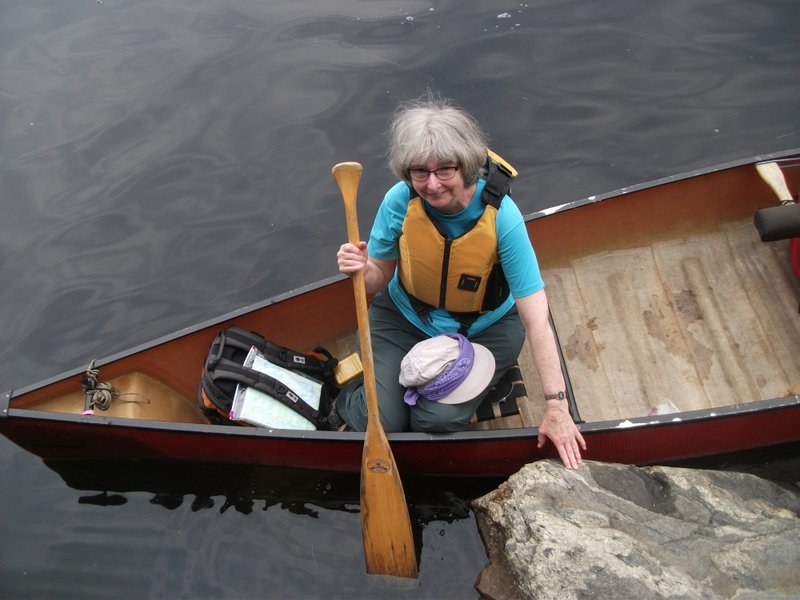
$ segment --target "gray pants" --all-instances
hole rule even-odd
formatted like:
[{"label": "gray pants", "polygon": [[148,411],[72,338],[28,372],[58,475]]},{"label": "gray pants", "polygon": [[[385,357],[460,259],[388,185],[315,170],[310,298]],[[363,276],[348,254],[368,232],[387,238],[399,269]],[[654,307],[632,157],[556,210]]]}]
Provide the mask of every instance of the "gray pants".
[{"label": "gray pants", "polygon": [[[410,431],[429,432],[460,431],[468,426],[472,415],[488,392],[497,382],[507,369],[514,365],[524,342],[524,329],[517,311],[513,309],[499,321],[471,339],[475,343],[483,345],[493,353],[496,363],[496,372],[491,382],[481,394],[466,403],[452,405],[433,402],[420,397],[415,407],[409,406],[403,401],[404,389],[398,382],[401,361],[407,352],[417,343],[430,337],[407,321],[397,309],[389,296],[383,292],[374,298],[369,309],[370,332],[372,341],[374,366],[380,416],[384,429],[388,432]],[[337,411],[353,430],[362,431],[366,429],[367,413],[363,382],[359,379],[345,386],[337,399]]]}]

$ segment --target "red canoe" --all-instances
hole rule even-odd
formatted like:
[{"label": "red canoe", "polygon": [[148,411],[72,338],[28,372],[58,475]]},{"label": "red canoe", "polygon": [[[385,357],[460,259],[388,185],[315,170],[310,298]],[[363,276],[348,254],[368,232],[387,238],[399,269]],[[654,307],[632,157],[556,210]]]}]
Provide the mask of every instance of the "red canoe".
[{"label": "red canoe", "polygon": [[[792,269],[789,239],[761,240],[771,235],[754,227],[754,213],[779,203],[773,190],[759,174],[756,164],[772,164],[795,195],[800,183],[800,148],[712,167],[595,196],[529,215],[526,224],[541,264],[570,390],[570,402],[588,445],[586,459],[636,464],[673,461],[800,441],[800,284]],[[303,431],[211,424],[197,405],[196,394],[203,364],[215,334],[232,325],[259,332],[278,344],[304,351],[321,344],[340,356],[353,349],[355,320],[350,280],[335,277],[220,317],[96,362],[100,381],[109,382],[122,394],[108,410],[82,416],[84,397],[80,384],[87,366],[0,396],[0,432],[24,449],[49,460],[151,459],[283,466],[354,472],[360,469],[363,434],[351,432]],[[520,400],[520,414],[479,423],[468,431],[451,434],[390,433],[389,437],[399,469],[403,474],[472,476],[507,475],[534,460],[555,456],[552,443],[538,450],[536,425],[541,414],[541,394],[531,360],[524,350],[519,362],[529,397]]]}]

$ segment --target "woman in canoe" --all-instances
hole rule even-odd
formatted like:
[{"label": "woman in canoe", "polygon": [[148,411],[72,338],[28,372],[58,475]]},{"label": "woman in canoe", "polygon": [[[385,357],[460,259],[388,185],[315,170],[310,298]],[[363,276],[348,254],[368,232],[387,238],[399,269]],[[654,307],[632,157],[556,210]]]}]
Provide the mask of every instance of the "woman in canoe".
[{"label": "woman in canoe", "polygon": [[[445,100],[430,94],[400,107],[390,128],[389,166],[400,181],[387,192],[377,213],[368,242],[342,244],[337,254],[339,270],[350,275],[362,269],[368,293],[376,294],[368,310],[381,420],[386,431],[455,431],[465,429],[477,407],[494,384],[514,364],[527,337],[545,394],[546,409],[539,431],[539,447],[550,437],[566,467],[577,468],[585,442],[569,414],[555,338],[548,319],[548,304],[536,259],[519,209],[506,193],[510,178],[500,160],[487,162],[487,140],[474,118]],[[337,399],[336,411],[351,428],[364,431],[368,417],[361,380],[347,385]]]}]

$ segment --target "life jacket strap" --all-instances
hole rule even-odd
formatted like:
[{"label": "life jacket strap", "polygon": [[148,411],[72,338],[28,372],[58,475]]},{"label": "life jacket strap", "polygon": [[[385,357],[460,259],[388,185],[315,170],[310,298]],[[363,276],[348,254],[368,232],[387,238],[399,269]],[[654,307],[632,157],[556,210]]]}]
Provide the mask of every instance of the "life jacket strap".
[{"label": "life jacket strap", "polygon": [[[430,325],[430,313],[438,307],[436,307],[423,301],[410,293],[398,278],[398,282],[406,295],[409,299],[412,309],[424,323]],[[477,311],[469,312],[457,312],[447,311],[460,325],[458,332],[466,337],[468,330],[477,319],[481,313]]]},{"label": "life jacket strap", "polygon": [[509,193],[514,175],[510,169],[503,164],[494,160],[489,156],[484,167],[486,171],[486,182],[482,194],[482,199],[485,204],[498,208],[504,196]]}]

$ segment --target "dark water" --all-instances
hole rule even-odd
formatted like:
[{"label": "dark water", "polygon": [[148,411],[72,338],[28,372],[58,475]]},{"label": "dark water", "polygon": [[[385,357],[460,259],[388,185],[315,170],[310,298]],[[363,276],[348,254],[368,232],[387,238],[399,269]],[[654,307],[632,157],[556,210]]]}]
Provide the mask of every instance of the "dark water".
[{"label": "dark water", "polygon": [[[360,190],[361,229],[365,231],[390,178],[384,163],[384,130],[394,105],[431,87],[453,98],[475,115],[491,135],[493,147],[521,169],[514,196],[525,212],[720,162],[800,146],[799,5],[795,0],[546,2],[387,1],[43,0],[0,4],[0,332],[0,389],[17,387],[335,273],[334,253],[344,235],[344,214],[329,168],[338,161],[359,160],[365,169]],[[92,482],[68,480],[3,439],[1,443],[0,597],[96,598],[303,597],[469,598],[485,557],[466,501],[484,488],[461,482],[408,482],[422,550],[421,577],[410,590],[385,591],[363,573],[355,478],[258,469],[222,473],[200,467],[144,473],[130,464],[120,478],[97,465]]]}]

